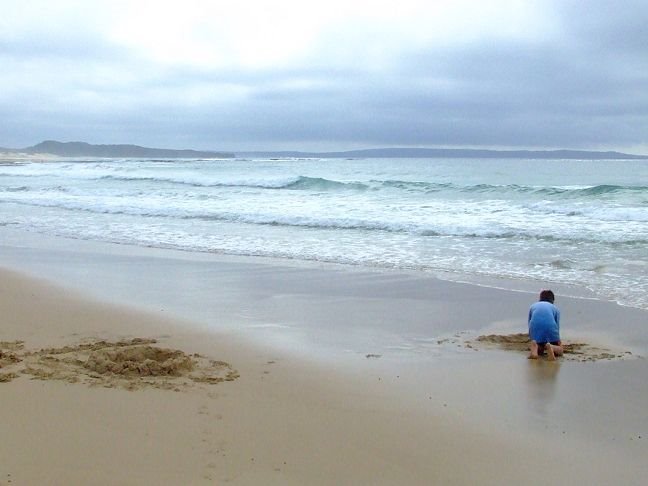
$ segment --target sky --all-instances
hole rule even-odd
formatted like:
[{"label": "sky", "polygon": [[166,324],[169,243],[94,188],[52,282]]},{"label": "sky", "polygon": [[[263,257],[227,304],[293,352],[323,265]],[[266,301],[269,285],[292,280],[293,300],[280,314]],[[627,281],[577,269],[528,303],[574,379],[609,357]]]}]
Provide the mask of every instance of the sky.
[{"label": "sky", "polygon": [[340,150],[377,147],[442,147],[617,150],[648,154],[648,3],[644,0],[469,1],[297,0],[108,0],[0,0],[0,147],[22,148],[49,139],[106,144],[129,143],[153,147],[217,150]]}]

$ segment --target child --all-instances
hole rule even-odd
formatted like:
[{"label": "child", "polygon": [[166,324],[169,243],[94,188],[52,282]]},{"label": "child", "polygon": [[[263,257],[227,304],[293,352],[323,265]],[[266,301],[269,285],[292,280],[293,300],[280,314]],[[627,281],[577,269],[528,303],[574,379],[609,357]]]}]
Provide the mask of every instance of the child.
[{"label": "child", "polygon": [[529,359],[536,359],[546,352],[547,356],[549,360],[555,360],[556,356],[560,356],[564,353],[560,338],[560,311],[554,304],[555,296],[551,290],[542,290],[540,294],[539,301],[530,306],[528,321],[529,336],[531,340]]}]

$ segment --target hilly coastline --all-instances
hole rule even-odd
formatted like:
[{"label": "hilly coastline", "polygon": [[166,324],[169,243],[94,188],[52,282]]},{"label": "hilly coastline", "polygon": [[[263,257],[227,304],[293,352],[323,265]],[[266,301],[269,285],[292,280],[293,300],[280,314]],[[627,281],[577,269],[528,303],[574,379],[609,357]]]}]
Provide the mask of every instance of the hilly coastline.
[{"label": "hilly coastline", "polygon": [[4,151],[12,153],[35,154],[47,154],[64,157],[122,157],[145,158],[153,157],[166,158],[212,158],[217,159],[234,157],[234,153],[210,151],[201,151],[186,149],[165,149],[144,147],[136,145],[121,144],[115,145],[95,145],[82,142],[62,142],[49,140],[36,145],[20,149],[1,149]]},{"label": "hilly coastline", "polygon": [[505,150],[429,148],[378,148],[343,151],[317,152],[295,151],[247,151],[234,153],[221,151],[203,151],[188,149],[163,149],[124,144],[106,145],[95,145],[84,142],[63,142],[48,140],[32,146],[20,149],[0,148],[0,152],[7,154],[36,155],[51,155],[63,157],[152,158],[192,158],[219,159],[239,157],[300,158],[478,158],[489,158],[575,160],[648,160],[648,155],[629,154],[613,151],[551,150]]},{"label": "hilly coastline", "polygon": [[273,157],[312,158],[499,158],[528,159],[564,159],[609,160],[648,159],[648,155],[635,155],[612,151],[548,150],[495,150],[473,149],[445,149],[423,148],[378,148],[374,149],[368,149],[333,152],[302,152],[298,151],[250,152],[240,152],[236,155],[252,157],[258,156]]}]

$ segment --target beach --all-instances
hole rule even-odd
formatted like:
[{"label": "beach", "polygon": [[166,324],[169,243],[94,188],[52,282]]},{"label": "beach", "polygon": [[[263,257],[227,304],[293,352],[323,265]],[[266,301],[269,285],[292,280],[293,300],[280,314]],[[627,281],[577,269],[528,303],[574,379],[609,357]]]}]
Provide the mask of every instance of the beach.
[{"label": "beach", "polygon": [[[526,353],[491,336],[511,336],[524,331],[526,308],[536,298],[534,292],[444,281],[431,276],[257,258],[208,255],[52,238],[2,229],[1,328],[2,374],[10,375],[1,384],[0,484],[482,484],[533,483],[642,484],[646,474],[647,432],[645,374],[645,311],[589,298],[561,298],[557,301],[565,314],[564,340],[590,345],[556,363],[526,360]],[[113,359],[125,348],[160,348],[189,366],[166,374],[140,373],[87,367],[97,349]],[[398,318],[411,338],[397,340]],[[391,334],[397,346],[385,346]]]},{"label": "beach", "polygon": [[613,8],[610,2],[362,2],[153,2],[1,1],[0,151],[0,486],[274,486],[366,486],[648,485],[648,92],[646,88],[648,0]]}]

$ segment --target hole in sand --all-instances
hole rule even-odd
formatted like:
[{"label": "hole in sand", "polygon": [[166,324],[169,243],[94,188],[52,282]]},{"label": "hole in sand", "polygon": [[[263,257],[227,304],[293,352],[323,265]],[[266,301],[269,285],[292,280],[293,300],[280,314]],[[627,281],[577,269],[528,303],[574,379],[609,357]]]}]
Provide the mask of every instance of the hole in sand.
[{"label": "hole in sand", "polygon": [[[563,359],[573,361],[621,360],[634,357],[631,352],[627,351],[602,348],[587,343],[577,342],[563,341],[563,346],[564,352]],[[467,342],[466,346],[477,348],[497,347],[504,350],[528,353],[530,343],[528,334],[524,333],[515,333],[517,334],[499,335],[494,334],[478,336],[475,340]]]}]

